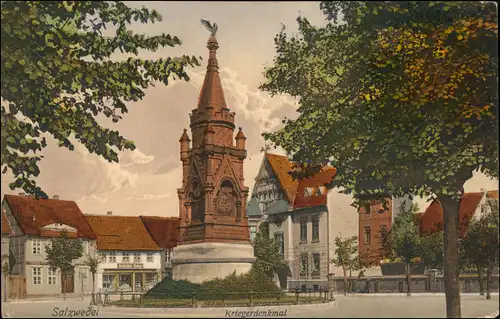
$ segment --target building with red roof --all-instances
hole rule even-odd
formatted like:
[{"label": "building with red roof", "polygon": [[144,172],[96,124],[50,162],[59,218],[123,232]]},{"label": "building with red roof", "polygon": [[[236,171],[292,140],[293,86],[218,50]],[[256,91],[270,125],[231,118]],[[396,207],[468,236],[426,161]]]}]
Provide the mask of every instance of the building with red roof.
[{"label": "building with red roof", "polygon": [[91,226],[97,237],[97,246],[100,257],[99,273],[96,279],[97,288],[109,291],[138,291],[147,290],[153,287],[161,278],[161,249],[146,227],[141,217],[137,216],[125,216],[115,215],[110,211],[105,215],[94,215],[86,214],[85,218]]},{"label": "building with red roof", "polygon": [[[327,166],[322,168],[319,172],[308,178],[300,179],[293,179],[290,172],[295,170],[294,164],[286,157],[266,152],[257,177],[250,201],[247,206],[247,211],[252,240],[257,230],[258,225],[266,219],[269,223],[269,234],[279,243],[280,251],[290,266],[277,276],[280,286],[287,289],[304,288],[313,289],[326,288],[328,284],[329,265],[328,261],[329,241],[329,217],[327,205],[328,190],[326,185],[330,183],[335,175],[335,168]],[[307,287],[303,286],[308,282]]]},{"label": "building with red roof", "polygon": [[[2,204],[2,235],[10,231],[9,244],[11,274],[25,277],[25,286],[20,289],[26,291],[27,296],[34,295],[50,295],[59,294],[63,292],[71,293],[82,290],[86,293],[90,293],[93,289],[89,269],[84,263],[88,256],[96,256],[96,236],[89,225],[75,201],[61,200],[56,196],[50,199],[39,199],[21,194],[19,195],[5,195]],[[51,239],[60,236],[64,231],[69,238],[82,241],[83,251],[83,256],[74,261],[75,273],[65,274],[65,285],[61,284],[63,275],[58,271],[52,272],[46,263],[46,246],[51,244]]]},{"label": "building with red roof", "polygon": [[[468,225],[473,218],[479,218],[483,212],[487,211],[488,207],[486,203],[488,199],[498,199],[498,190],[494,191],[486,191],[466,193],[462,195],[459,208],[459,236],[463,237],[466,233]],[[443,230],[443,211],[439,201],[436,200],[431,203],[423,214],[420,220],[420,232],[423,234],[431,233],[439,230]]]},{"label": "building with red roof", "polygon": [[177,245],[179,234],[180,219],[173,217],[143,216],[139,216],[150,235],[160,248],[161,250],[161,262],[162,278],[171,277],[172,273],[172,256],[173,250]]}]

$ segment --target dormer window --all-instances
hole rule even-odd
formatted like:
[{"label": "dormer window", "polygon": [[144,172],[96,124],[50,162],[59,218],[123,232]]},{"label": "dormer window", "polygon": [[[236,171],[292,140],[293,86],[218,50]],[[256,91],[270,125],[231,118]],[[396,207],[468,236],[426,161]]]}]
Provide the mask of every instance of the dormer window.
[{"label": "dormer window", "polygon": [[314,189],[311,187],[306,187],[304,190],[304,196],[306,196],[307,197],[312,196],[313,192]]}]

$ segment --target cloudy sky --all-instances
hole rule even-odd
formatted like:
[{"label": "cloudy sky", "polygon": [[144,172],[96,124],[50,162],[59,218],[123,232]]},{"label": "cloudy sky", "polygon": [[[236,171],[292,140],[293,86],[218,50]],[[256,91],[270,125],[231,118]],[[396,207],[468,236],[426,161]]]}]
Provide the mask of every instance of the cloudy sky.
[{"label": "cloudy sky", "polygon": [[[44,158],[41,162],[41,173],[38,179],[39,185],[50,195],[58,194],[61,199],[75,200],[84,213],[103,214],[108,210],[117,215],[145,215],[178,216],[178,203],[176,189],[181,186],[181,166],[178,141],[183,129],[189,127],[188,113],[195,107],[204,76],[208,52],[206,45],[209,33],[200,24],[200,18],[216,22],[219,26],[217,37],[219,44],[218,57],[222,82],[228,106],[236,113],[236,126],[242,126],[247,138],[248,157],[244,165],[246,182],[251,190],[263,155],[259,151],[263,143],[260,132],[280,127],[282,117],[292,117],[296,116],[294,100],[283,96],[273,98],[257,89],[265,66],[271,63],[275,53],[273,38],[283,23],[291,33],[297,31],[296,17],[300,14],[304,15],[314,24],[324,24],[324,18],[316,2],[127,2],[132,6],[154,8],[164,17],[161,23],[131,26],[135,32],[155,35],[163,32],[178,36],[183,41],[183,45],[175,48],[167,48],[154,52],[141,52],[141,58],[153,59],[184,54],[204,57],[203,66],[190,70],[191,82],[178,82],[168,86],[161,85],[148,89],[144,100],[129,105],[129,113],[117,124],[105,122],[110,128],[119,130],[124,136],[134,141],[137,147],[135,151],[122,152],[119,163],[109,163],[93,154],[89,154],[81,145],[76,145],[74,152],[58,147],[53,140],[43,152]],[[482,188],[497,189],[498,183],[478,174],[466,184],[466,191],[476,191]],[[2,175],[2,198],[5,193],[14,193],[6,186],[12,181],[9,175]]]}]

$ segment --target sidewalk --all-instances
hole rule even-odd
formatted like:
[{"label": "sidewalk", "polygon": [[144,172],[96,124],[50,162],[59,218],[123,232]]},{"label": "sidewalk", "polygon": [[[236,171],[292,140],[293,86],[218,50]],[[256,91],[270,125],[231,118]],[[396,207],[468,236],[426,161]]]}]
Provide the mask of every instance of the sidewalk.
[{"label": "sidewalk", "polygon": [[[29,296],[24,299],[7,299],[7,301],[2,300],[2,303],[29,303],[46,302],[63,301],[64,299],[63,294],[57,294],[55,295],[39,295],[41,296],[33,295]],[[66,300],[71,300],[73,301],[78,300],[83,301],[88,300],[90,303],[90,294],[84,294],[83,299],[81,294],[70,293],[72,294],[66,294]]]},{"label": "sidewalk", "polygon": [[[403,296],[407,296],[407,294],[405,293],[353,293],[349,294],[349,292],[346,296],[347,297],[351,296],[362,297],[381,297],[381,296],[385,297],[396,296],[400,297]],[[411,293],[411,297],[430,296],[430,297],[435,296],[445,296],[445,293]],[[475,293],[462,293],[459,295],[464,296],[480,296],[479,292]],[[498,296],[500,292],[490,292],[491,296]],[[334,296],[344,296],[343,294],[334,294]]]}]

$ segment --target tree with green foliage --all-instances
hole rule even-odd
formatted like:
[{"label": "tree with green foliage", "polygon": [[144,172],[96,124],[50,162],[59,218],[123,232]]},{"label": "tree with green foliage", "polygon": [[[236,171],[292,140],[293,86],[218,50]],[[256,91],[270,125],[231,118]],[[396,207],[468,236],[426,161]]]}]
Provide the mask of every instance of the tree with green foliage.
[{"label": "tree with green foliage", "polygon": [[374,235],[379,238],[380,246],[380,250],[382,257],[383,260],[388,259],[392,256],[392,250],[390,240],[390,230],[386,227],[381,227],[379,234]]},{"label": "tree with green foliage", "polygon": [[[98,271],[100,263],[101,263],[101,258],[98,256],[94,256],[88,255],[85,261],[85,265],[89,267],[89,270],[92,275],[92,293],[95,293],[95,277]],[[92,303],[94,304],[95,302],[94,295],[92,295]]]},{"label": "tree with green foliage", "polygon": [[2,260],[4,260],[2,264],[2,274],[4,278],[3,282],[4,282],[3,286],[4,294],[4,302],[6,302],[8,297],[8,291],[7,289],[8,281],[10,274],[11,270],[7,254],[3,254],[2,256]]},{"label": "tree with green foliage", "polygon": [[260,224],[253,243],[252,244],[254,248],[254,253],[256,260],[253,265],[268,276],[269,278],[273,278],[278,269],[283,267],[287,265],[282,254],[280,254],[279,248],[279,244],[275,240],[269,236],[269,224],[266,220]]},{"label": "tree with green foliage", "polygon": [[458,269],[458,249],[459,203],[464,184],[477,169],[489,176],[498,177],[498,146],[497,131],[498,37],[496,5],[491,2],[403,1],[323,1],[320,6],[328,20],[326,26],[315,27],[304,17],[298,17],[299,35],[288,36],[284,29],[275,37],[276,55],[273,65],[266,69],[261,89],[273,94],[289,94],[299,101],[299,117],[294,120],[284,120],[285,127],[277,132],[264,134],[265,138],[283,149],[302,165],[295,177],[310,176],[327,162],[338,169],[331,187],[340,187],[356,196],[374,196],[382,194],[399,197],[406,194],[437,198],[444,210],[444,269],[447,317],[461,317]]},{"label": "tree with green foliage", "polygon": [[[135,150],[134,143],[120,135],[118,131],[106,128],[97,122],[97,118],[101,113],[116,123],[128,112],[127,103],[138,101],[145,96],[144,90],[158,82],[166,84],[175,79],[189,80],[186,70],[187,66],[199,65],[197,58],[187,56],[163,58],[158,60],[144,60],[137,57],[140,50],[154,51],[167,46],[173,47],[182,44],[178,37],[165,34],[150,36],[133,33],[130,29],[131,22],[154,23],[163,19],[155,10],[131,8],[121,1],[1,1],[1,100],[1,173],[11,172],[16,180],[9,185],[12,190],[18,188],[38,197],[47,197],[34,178],[40,174],[38,163],[42,157],[38,152],[47,146],[46,137],[51,136],[57,140],[59,146],[74,150],[73,140],[83,144],[89,152],[101,156],[110,162],[118,162],[118,151],[126,149]],[[113,55],[120,52],[131,57],[118,60]],[[113,36],[105,36],[104,31],[111,28],[117,30]]]},{"label": "tree with green foliage", "polygon": [[444,236],[443,231],[437,231],[430,234],[421,234],[419,250],[418,254],[427,269],[435,269],[441,271],[443,270],[444,262]]},{"label": "tree with green foliage", "polygon": [[483,293],[482,278],[482,274],[486,274],[486,299],[491,299],[490,284],[491,280],[491,276],[494,270],[498,270],[499,260],[499,219],[498,200],[493,199],[488,201],[485,206],[490,208],[477,219],[472,219],[467,229],[467,232],[463,240],[463,244],[465,257],[473,267],[477,271],[480,283],[480,289]]},{"label": "tree with green foliage", "polygon": [[[353,236],[348,238],[342,239],[342,236],[336,236],[334,240],[335,249],[334,256],[330,262],[336,266],[341,267],[343,271],[344,283],[344,295],[346,295],[347,291],[352,292],[352,272],[360,270],[364,267],[363,266],[358,253],[358,241],[357,236]],[[349,285],[348,282],[348,278],[347,274],[349,271]]]},{"label": "tree with green foliage", "polygon": [[390,240],[393,257],[401,259],[405,266],[405,272],[407,287],[407,296],[411,296],[411,285],[412,287],[411,272],[412,267],[420,258],[420,251],[421,239],[419,231],[419,227],[415,223],[414,213],[418,212],[418,207],[415,203],[411,208],[407,208],[403,204],[399,209],[399,214],[395,216],[393,224],[390,230]]},{"label": "tree with green foliage", "polygon": [[[73,261],[83,256],[83,248],[82,241],[79,239],[69,238],[67,231],[61,231],[60,235],[59,237],[51,238],[49,245],[45,245],[46,256],[45,258],[50,270],[55,272],[59,270],[61,274],[62,281],[61,282],[62,286],[65,287],[67,274],[74,273],[74,268]],[[63,288],[64,301],[66,298],[66,289]]]}]

